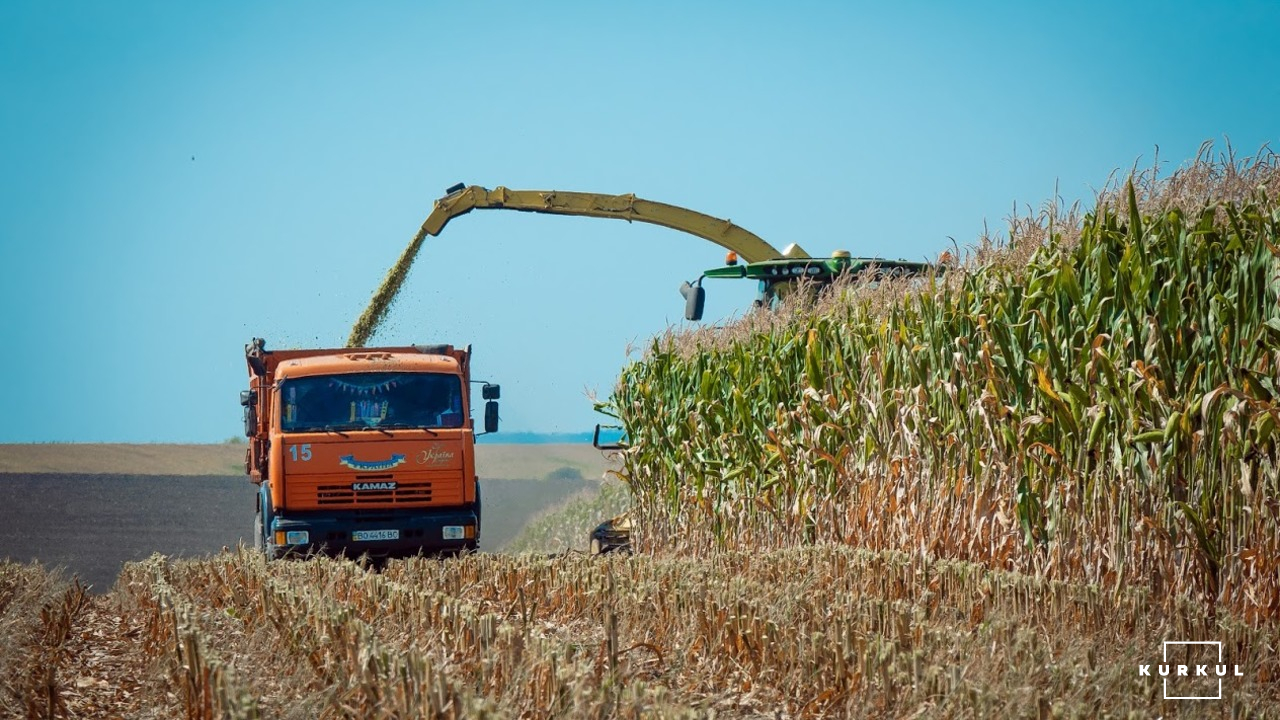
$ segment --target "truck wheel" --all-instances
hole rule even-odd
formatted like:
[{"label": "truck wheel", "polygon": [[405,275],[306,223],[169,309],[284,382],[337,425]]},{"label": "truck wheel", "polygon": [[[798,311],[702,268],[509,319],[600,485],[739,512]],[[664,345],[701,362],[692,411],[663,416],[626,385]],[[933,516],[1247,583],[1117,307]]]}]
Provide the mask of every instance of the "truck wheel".
[{"label": "truck wheel", "polygon": [[268,560],[277,558],[275,550],[268,537],[272,516],[268,508],[270,501],[261,491],[259,494],[254,526],[254,545],[255,549],[265,554]]}]

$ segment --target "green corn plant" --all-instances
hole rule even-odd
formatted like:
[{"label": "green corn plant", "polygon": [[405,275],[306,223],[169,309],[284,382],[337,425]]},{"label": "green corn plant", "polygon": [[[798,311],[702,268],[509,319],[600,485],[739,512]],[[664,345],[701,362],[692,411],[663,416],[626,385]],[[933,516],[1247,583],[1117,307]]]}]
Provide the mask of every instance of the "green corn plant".
[{"label": "green corn plant", "polygon": [[1280,528],[1270,510],[1280,493],[1275,449],[1280,333],[1280,163],[1272,156],[1227,170],[1228,160],[1202,160],[1160,183],[1139,176],[1100,196],[1094,211],[1015,219],[1005,249],[981,248],[962,268],[922,282],[845,284],[817,301],[798,300],[774,314],[755,313],[721,329],[659,337],[644,357],[624,368],[609,403],[633,441],[623,469],[644,536],[682,550],[771,546],[827,540],[906,550],[925,548],[945,556],[1101,583],[1143,582],[1280,618],[1275,579],[1248,570],[1239,558],[1280,551]]}]

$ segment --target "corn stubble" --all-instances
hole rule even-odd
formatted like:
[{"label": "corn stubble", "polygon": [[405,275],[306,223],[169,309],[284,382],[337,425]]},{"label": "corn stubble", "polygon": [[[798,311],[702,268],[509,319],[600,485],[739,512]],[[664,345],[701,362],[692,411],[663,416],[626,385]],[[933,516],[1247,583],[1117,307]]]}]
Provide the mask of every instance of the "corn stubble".
[{"label": "corn stubble", "polygon": [[394,561],[377,573],[349,561],[267,562],[247,549],[201,560],[174,562],[159,556],[128,567],[108,602],[140,623],[136,639],[152,668],[150,717],[220,718],[595,717],[803,717],[961,716],[1123,717],[1157,711],[1175,717],[1179,708],[1160,701],[1161,686],[1137,680],[1137,663],[1152,662],[1161,636],[1219,640],[1250,674],[1234,681],[1222,709],[1238,716],[1274,716],[1276,658],[1266,648],[1280,641],[1274,625],[1262,629],[1212,615],[1197,601],[1156,602],[1148,588],[1103,589],[911,553],[822,545],[757,552],[726,552],[700,558],[661,554],[609,559],[523,555]]}]

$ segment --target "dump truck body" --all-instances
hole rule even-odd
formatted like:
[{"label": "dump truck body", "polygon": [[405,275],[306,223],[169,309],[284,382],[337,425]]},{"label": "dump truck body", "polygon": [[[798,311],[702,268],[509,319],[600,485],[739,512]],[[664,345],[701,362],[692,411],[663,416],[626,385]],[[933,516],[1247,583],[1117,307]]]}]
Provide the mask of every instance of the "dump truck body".
[{"label": "dump truck body", "polygon": [[[481,506],[475,467],[474,426],[471,417],[469,350],[446,345],[375,348],[267,351],[257,339],[246,348],[250,385],[241,398],[250,445],[246,454],[246,472],[259,489],[255,510],[255,543],[274,557],[292,552],[382,556],[473,549],[479,541]],[[486,402],[486,430],[496,430],[497,402]],[[497,396],[497,386],[486,385],[485,396]]]}]

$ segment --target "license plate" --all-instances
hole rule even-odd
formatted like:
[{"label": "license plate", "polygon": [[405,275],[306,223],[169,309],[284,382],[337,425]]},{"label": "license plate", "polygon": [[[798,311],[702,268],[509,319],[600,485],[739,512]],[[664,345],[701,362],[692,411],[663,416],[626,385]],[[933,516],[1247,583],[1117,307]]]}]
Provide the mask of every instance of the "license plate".
[{"label": "license plate", "polygon": [[399,530],[392,529],[390,530],[367,530],[353,531],[352,536],[352,541],[375,541],[398,540],[400,536]]},{"label": "license plate", "polygon": [[464,526],[443,526],[443,539],[448,540],[459,540],[464,539]]}]

